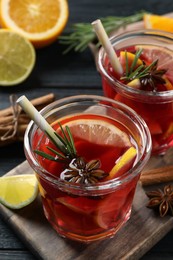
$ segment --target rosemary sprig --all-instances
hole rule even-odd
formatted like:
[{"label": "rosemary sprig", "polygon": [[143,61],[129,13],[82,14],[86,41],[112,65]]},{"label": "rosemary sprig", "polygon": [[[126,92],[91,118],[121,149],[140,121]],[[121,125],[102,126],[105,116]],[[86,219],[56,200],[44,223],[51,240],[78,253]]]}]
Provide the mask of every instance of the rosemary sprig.
[{"label": "rosemary sprig", "polygon": [[[72,31],[73,32],[68,35],[63,35],[59,37],[60,43],[68,46],[64,53],[66,53],[73,49],[77,52],[81,52],[85,50],[88,46],[89,43],[97,41],[96,36],[96,35],[92,28],[92,25],[89,23],[77,23],[72,25]],[[125,17],[111,16],[105,17],[100,19],[102,23],[107,34],[115,30],[117,30],[121,27],[124,27],[129,24],[132,23],[142,20],[144,13],[147,13],[144,11],[140,11],[140,12],[130,16]]]},{"label": "rosemary sprig", "polygon": [[34,150],[35,153],[43,157],[52,161],[60,162],[65,163],[70,159],[71,161],[73,158],[77,158],[77,154],[74,143],[74,140],[70,130],[68,126],[65,127],[66,131],[66,133],[64,130],[61,124],[59,123],[60,128],[62,133],[62,136],[56,132],[54,132],[54,133],[61,143],[61,145],[58,145],[58,143],[54,142],[51,137],[47,132],[47,134],[52,142],[54,143],[56,147],[60,152],[59,152],[52,148],[48,146],[45,147],[56,155],[54,156],[53,156],[42,151],[38,150]]},{"label": "rosemary sprig", "polygon": [[162,69],[158,69],[158,59],[153,61],[150,65],[147,66],[144,62],[141,65],[137,66],[138,59],[139,59],[141,54],[143,50],[141,49],[140,49],[136,51],[134,59],[130,68],[129,69],[129,64],[127,52],[125,50],[125,63],[126,67],[125,71],[125,75],[120,78],[122,80],[126,82],[128,82],[132,81],[136,79],[139,79],[142,87],[144,87],[148,85],[150,85],[155,92],[156,90],[156,83],[160,83],[164,84],[165,82],[164,78],[162,77],[166,72],[168,70]]}]

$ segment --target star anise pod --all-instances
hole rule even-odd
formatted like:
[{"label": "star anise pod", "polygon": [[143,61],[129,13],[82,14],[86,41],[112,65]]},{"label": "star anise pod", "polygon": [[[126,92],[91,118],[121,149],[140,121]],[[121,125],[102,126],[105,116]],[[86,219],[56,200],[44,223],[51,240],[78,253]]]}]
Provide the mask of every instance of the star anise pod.
[{"label": "star anise pod", "polygon": [[62,172],[60,177],[65,180],[71,182],[83,184],[94,184],[98,182],[100,180],[109,175],[109,174],[100,169],[100,161],[98,160],[92,160],[86,163],[82,157],[77,157],[79,158],[74,158],[70,163],[68,168],[67,168]]},{"label": "star anise pod", "polygon": [[154,191],[147,192],[146,194],[149,198],[150,199],[148,204],[147,205],[148,208],[159,209],[160,216],[163,217],[168,214],[171,214],[169,215],[173,216],[173,185],[167,185],[162,189],[158,189]]},{"label": "star anise pod", "polygon": [[157,91],[156,85],[159,84],[165,84],[165,78],[164,80],[163,76],[166,72],[166,70],[164,69],[159,69],[157,68],[158,64],[158,60],[156,60],[149,66],[151,67],[146,67],[147,69],[148,70],[144,73],[143,71],[139,76],[140,82],[144,90],[145,86],[150,85],[152,91]]},{"label": "star anise pod", "polygon": [[143,64],[139,66],[137,66],[138,59],[139,59],[142,52],[142,49],[140,49],[136,51],[134,60],[130,67],[129,67],[128,63],[129,64],[127,53],[126,52],[125,58],[126,56],[126,68],[125,75],[121,77],[121,80],[126,81],[124,82],[128,83],[136,79],[139,79],[141,84],[141,89],[145,91],[146,87],[155,92],[156,90],[157,92],[157,84],[165,84],[165,80],[163,77],[167,70],[163,69],[158,69],[158,59],[153,61],[150,65],[146,65],[144,61]]}]

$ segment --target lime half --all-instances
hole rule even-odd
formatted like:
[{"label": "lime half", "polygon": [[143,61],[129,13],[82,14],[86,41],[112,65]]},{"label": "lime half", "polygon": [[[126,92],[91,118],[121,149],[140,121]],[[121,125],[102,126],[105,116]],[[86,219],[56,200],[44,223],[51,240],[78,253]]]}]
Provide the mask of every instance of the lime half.
[{"label": "lime half", "polygon": [[30,74],[33,69],[35,62],[36,57],[35,50],[32,44],[26,39],[22,36],[9,30],[4,29],[0,29],[0,86],[10,86],[18,84],[24,81]]},{"label": "lime half", "polygon": [[18,175],[10,176],[0,177],[0,203],[4,204],[5,206],[10,208],[13,209],[19,209],[24,207],[28,205],[32,202],[34,201],[37,196],[38,192],[38,183],[35,175],[33,174],[27,174],[25,175]]}]

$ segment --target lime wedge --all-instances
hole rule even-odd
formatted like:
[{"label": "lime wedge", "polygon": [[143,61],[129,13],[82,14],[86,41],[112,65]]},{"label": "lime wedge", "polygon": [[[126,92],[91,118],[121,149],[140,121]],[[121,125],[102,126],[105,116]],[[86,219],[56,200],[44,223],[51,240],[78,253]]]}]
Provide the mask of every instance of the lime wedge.
[{"label": "lime wedge", "polygon": [[0,203],[1,203],[8,207],[12,209],[20,209],[34,201],[38,193],[38,183],[36,178],[34,174],[29,174],[25,175],[18,175],[10,176],[0,177]]}]

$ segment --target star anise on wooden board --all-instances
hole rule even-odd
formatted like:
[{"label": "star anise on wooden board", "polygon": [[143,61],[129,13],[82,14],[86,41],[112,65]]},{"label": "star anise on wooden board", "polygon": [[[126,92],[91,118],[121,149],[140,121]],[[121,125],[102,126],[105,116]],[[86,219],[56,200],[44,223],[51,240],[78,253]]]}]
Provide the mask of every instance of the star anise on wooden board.
[{"label": "star anise on wooden board", "polygon": [[69,165],[70,166],[61,173],[61,178],[67,181],[75,183],[86,184],[94,184],[98,182],[100,180],[109,175],[109,174],[100,169],[100,161],[98,160],[92,160],[86,163],[82,157],[78,157],[78,158],[73,159]]},{"label": "star anise on wooden board", "polygon": [[159,209],[159,213],[161,217],[165,217],[163,216],[170,214],[172,217],[173,215],[173,185],[167,185],[162,189],[158,189],[154,191],[146,192],[146,194],[149,198],[149,202],[147,205],[148,208],[157,209]]}]

